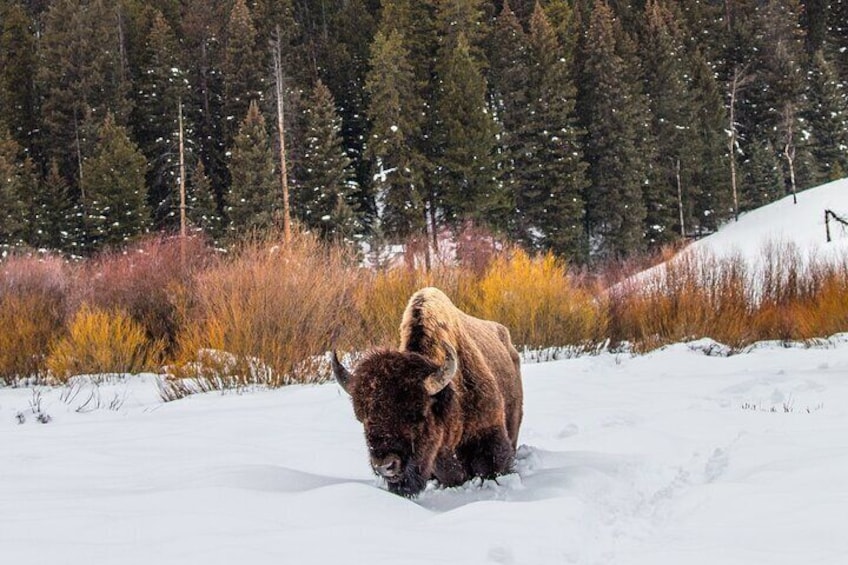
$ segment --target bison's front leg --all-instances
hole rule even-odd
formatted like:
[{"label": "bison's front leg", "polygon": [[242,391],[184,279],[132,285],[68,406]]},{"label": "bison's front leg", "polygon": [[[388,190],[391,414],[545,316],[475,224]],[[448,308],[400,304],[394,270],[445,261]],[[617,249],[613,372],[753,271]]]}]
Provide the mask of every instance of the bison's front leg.
[{"label": "bison's front leg", "polygon": [[468,474],[473,477],[481,477],[485,479],[491,479],[499,475],[511,472],[513,464],[515,451],[504,428],[490,428],[463,444],[458,451],[460,458],[463,462]]},{"label": "bison's front leg", "polygon": [[458,458],[456,453],[452,450],[447,450],[440,453],[435,464],[434,474],[441,486],[448,487],[452,487],[461,485],[467,480],[468,476],[462,461]]}]

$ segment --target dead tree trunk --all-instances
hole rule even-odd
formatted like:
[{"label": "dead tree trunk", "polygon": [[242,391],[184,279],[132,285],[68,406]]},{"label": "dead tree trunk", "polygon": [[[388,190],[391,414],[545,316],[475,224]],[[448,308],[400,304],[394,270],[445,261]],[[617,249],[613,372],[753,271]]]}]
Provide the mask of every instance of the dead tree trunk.
[{"label": "dead tree trunk", "polygon": [[178,130],[179,152],[179,182],[180,204],[180,248],[182,264],[185,264],[187,228],[186,185],[185,160],[184,147],[184,130],[182,110],[182,103],[180,99],[178,106]]},{"label": "dead tree trunk", "polygon": [[842,218],[832,211],[833,210],[826,209],[824,213],[825,217],[825,221],[827,242],[832,242],[830,224],[830,219],[833,218],[837,222],[844,226],[848,227],[848,220]]},{"label": "dead tree trunk", "polygon": [[681,238],[685,238],[686,235],[685,230],[685,224],[684,213],[683,198],[681,177],[680,168],[680,159],[678,158],[675,163],[675,169],[677,189],[678,204],[680,228],[680,232]]},{"label": "dead tree trunk", "polygon": [[283,203],[282,218],[283,222],[284,242],[288,245],[291,240],[291,228],[289,194],[287,175],[287,161],[285,141],[284,102],[284,81],[282,65],[282,45],[280,27],[277,25],[273,46],[273,55],[277,113],[277,127],[279,142],[280,180]]},{"label": "dead tree trunk", "polygon": [[738,222],[739,212],[739,203],[735,154],[738,137],[738,133],[736,119],[736,105],[740,91],[752,80],[752,76],[746,73],[747,65],[742,67],[734,66],[730,87],[729,114],[729,137],[728,144],[730,167],[731,184],[733,200],[734,214],[734,219]]},{"label": "dead tree trunk", "polygon": [[797,205],[797,196],[795,170],[794,163],[796,151],[794,143],[794,127],[795,113],[794,108],[791,104],[787,104],[784,108],[783,115],[783,122],[785,138],[783,153],[788,165],[790,177],[790,183],[793,199],[793,203]]},{"label": "dead tree trunk", "polygon": [[79,181],[78,181],[80,193],[80,200],[83,205],[83,211],[85,208],[84,206],[86,197],[83,179],[83,164],[81,143],[79,129],[79,123],[76,108],[74,111],[74,122],[75,144],[75,148],[77,160]]}]

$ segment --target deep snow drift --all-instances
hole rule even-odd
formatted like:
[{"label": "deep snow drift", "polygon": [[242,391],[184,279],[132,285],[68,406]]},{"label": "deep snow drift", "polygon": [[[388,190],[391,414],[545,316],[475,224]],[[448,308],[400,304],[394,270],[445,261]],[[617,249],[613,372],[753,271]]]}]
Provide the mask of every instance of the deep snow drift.
[{"label": "deep snow drift", "polygon": [[[844,563],[848,550],[845,528],[848,487],[848,335],[810,349],[763,345],[740,355],[723,358],[721,348],[707,341],[677,345],[640,357],[611,354],[525,366],[526,412],[517,472],[497,481],[445,490],[430,488],[414,501],[389,494],[370,472],[360,426],[344,393],[334,384],[235,394],[205,394],[162,405],[151,378],[135,377],[96,388],[83,384],[65,389],[0,389],[0,555],[3,563],[100,564],[350,563],[384,564],[482,563],[749,564]],[[38,408],[52,420],[39,424],[32,411]]]}]

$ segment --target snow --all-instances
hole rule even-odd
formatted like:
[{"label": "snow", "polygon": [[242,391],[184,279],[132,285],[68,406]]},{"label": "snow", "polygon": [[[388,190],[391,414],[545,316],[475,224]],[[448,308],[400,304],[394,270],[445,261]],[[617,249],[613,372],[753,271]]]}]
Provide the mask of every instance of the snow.
[{"label": "snow", "polygon": [[[392,495],[370,470],[361,426],[354,418],[349,400],[336,384],[199,394],[165,404],[159,397],[157,376],[79,377],[64,387],[0,388],[0,559],[1,563],[110,564],[316,564],[349,562],[373,565],[446,563],[667,565],[843,564],[848,553],[845,523],[848,496],[848,333],[807,346],[763,342],[733,356],[728,348],[707,339],[670,346],[641,357],[607,352],[562,360],[524,364],[525,416],[514,474],[444,490],[432,484],[415,500]],[[848,234],[836,227],[832,244],[824,243],[824,208],[848,216],[848,180],[800,193],[798,206],[784,200],[747,214],[691,247],[758,260],[764,247],[780,240],[816,255],[846,251]]]},{"label": "snow", "polygon": [[692,244],[688,249],[692,252],[710,254],[719,258],[740,257],[748,264],[755,265],[762,260],[764,250],[793,245],[804,255],[825,260],[843,257],[848,251],[848,233],[843,225],[830,221],[832,241],[827,243],[824,216],[827,209],[844,218],[848,217],[848,179],[842,179],[797,193],[797,204],[793,204],[793,197],[789,195],[775,202],[741,215],[738,222],[731,221],[722,226],[716,233]]},{"label": "snow", "polygon": [[[670,263],[692,258],[696,261],[725,260],[739,261],[745,267],[750,280],[756,284],[788,254],[797,258],[799,271],[803,271],[806,266],[814,262],[842,264],[848,263],[848,227],[832,219],[830,223],[831,242],[826,241],[825,211],[829,210],[848,220],[848,178],[798,192],[796,205],[791,195],[757,209],[741,214],[738,221],[729,221],[720,227],[717,232],[694,242],[672,258]],[[662,284],[667,262],[636,274],[628,282],[645,286]]]},{"label": "snow", "polygon": [[[843,563],[848,550],[844,527],[848,495],[848,334],[809,348],[764,344],[734,357],[709,340],[677,345],[640,357],[610,353],[524,366],[525,410],[517,472],[497,480],[442,490],[432,485],[416,500],[391,495],[370,472],[361,428],[344,393],[334,384],[226,394],[208,393],[162,404],[152,375],[109,380],[98,385],[79,378],[73,397],[66,388],[0,389],[0,554],[5,562],[162,564],[273,563],[326,564],[354,558],[357,563],[576,563],[657,564]],[[92,409],[77,410],[95,390],[102,401]],[[34,403],[52,419],[44,425],[31,416]],[[17,414],[29,416],[19,425]]]}]

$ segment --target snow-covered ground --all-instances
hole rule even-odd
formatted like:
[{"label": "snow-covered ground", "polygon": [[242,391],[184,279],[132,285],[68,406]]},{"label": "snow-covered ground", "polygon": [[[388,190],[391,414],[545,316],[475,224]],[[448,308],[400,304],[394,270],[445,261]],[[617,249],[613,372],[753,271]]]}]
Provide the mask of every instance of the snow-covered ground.
[{"label": "snow-covered ground", "polygon": [[[414,501],[390,494],[369,470],[363,435],[346,396],[336,385],[295,386],[273,391],[197,395],[169,403],[160,402],[154,377],[129,377],[95,385],[83,378],[63,388],[0,388],[0,563],[164,565],[365,563],[369,564],[526,564],[597,563],[647,565],[848,564],[848,333],[809,348],[764,344],[727,358],[723,348],[708,341],[680,344],[640,357],[612,353],[524,366],[525,408],[516,472],[497,481],[444,490],[431,487]],[[689,248],[721,256],[738,255],[755,264],[766,245],[796,244],[801,252],[821,256],[848,251],[848,233],[833,225],[834,243],[824,241],[824,209],[848,216],[848,179],[801,193],[798,206],[786,199],[748,214]]]},{"label": "snow-covered ground", "polygon": [[[200,395],[161,404],[152,377],[135,377],[95,387],[85,384],[63,389],[0,389],[0,562],[5,563],[86,564],[317,564],[342,562],[380,564],[482,563],[742,564],[846,563],[848,551],[848,334],[809,349],[766,344],[730,358],[708,341],[676,345],[641,357],[610,354],[525,366],[526,413],[517,472],[497,481],[445,490],[430,487],[414,501],[389,494],[369,470],[363,437],[347,397],[335,384],[290,387],[273,391]],[[32,412],[40,410],[51,419],[41,424]]]},{"label": "snow-covered ground", "polygon": [[738,222],[730,221],[715,233],[690,245],[687,249],[692,252],[708,254],[718,258],[739,257],[753,266],[762,259],[765,250],[792,244],[805,257],[813,257],[823,260],[844,257],[848,252],[848,231],[845,226],[833,220],[830,220],[831,242],[827,243],[825,217],[825,210],[831,210],[844,219],[848,219],[848,178],[798,192],[796,205],[791,195],[765,206],[741,215]]}]

